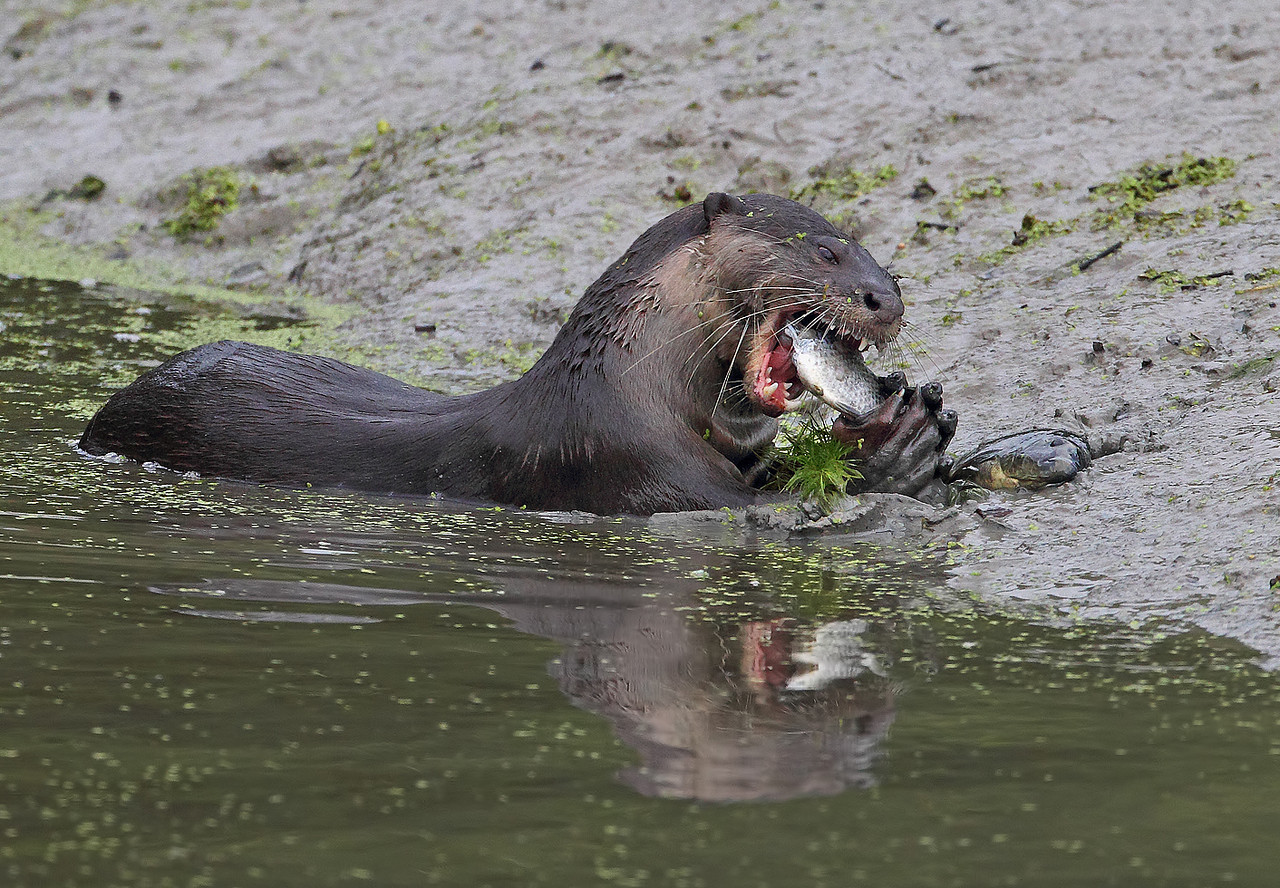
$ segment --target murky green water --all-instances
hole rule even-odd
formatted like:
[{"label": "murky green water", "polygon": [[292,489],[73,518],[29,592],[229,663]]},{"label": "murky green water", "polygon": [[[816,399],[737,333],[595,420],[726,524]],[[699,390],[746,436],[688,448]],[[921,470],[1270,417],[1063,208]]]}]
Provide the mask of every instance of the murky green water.
[{"label": "murky green water", "polygon": [[1273,836],[1280,789],[1280,685],[1238,645],[1204,636],[1096,624],[1050,625],[948,595],[942,565],[823,540],[800,545],[742,537],[723,528],[617,519],[586,521],[327,492],[266,490],[87,460],[70,446],[93,407],[146,365],[217,330],[279,341],[292,335],[277,319],[223,317],[121,294],[20,281],[0,285],[0,884],[17,886],[622,885],[701,886],[1274,885],[1280,857]]}]

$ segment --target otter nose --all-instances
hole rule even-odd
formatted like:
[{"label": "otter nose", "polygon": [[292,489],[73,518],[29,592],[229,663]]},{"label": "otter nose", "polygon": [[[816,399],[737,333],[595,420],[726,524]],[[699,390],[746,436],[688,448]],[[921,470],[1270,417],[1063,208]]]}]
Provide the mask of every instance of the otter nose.
[{"label": "otter nose", "polygon": [[904,313],[904,306],[900,296],[894,292],[888,290],[879,292],[866,291],[863,295],[864,304],[873,317],[882,324],[892,324],[901,318]]}]

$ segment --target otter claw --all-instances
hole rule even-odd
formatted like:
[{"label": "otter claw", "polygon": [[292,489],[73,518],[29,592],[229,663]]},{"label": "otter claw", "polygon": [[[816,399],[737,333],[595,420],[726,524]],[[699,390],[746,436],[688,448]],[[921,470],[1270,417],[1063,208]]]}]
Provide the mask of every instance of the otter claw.
[{"label": "otter claw", "polygon": [[[917,387],[899,386],[888,392],[885,400],[877,410],[860,420],[852,417],[841,417],[832,428],[833,434],[853,447],[853,456],[861,461],[859,469],[863,475],[862,490],[897,493],[919,497],[932,502],[941,500],[945,482],[951,473],[951,461],[944,451],[957,430],[958,418],[954,410],[942,409],[943,389],[937,382],[931,382]],[[886,385],[901,373],[880,380]]]},{"label": "otter claw", "polygon": [[950,443],[956,432],[958,425],[958,416],[954,410],[947,409],[945,410],[939,410],[937,414],[937,424],[941,438],[938,450],[942,451]]},{"label": "otter claw", "polygon": [[942,405],[943,391],[941,385],[936,382],[930,382],[920,387],[919,391],[927,408],[932,411],[936,411],[940,409]]},{"label": "otter claw", "polygon": [[902,371],[896,371],[878,379],[879,381],[882,394],[887,397],[895,393],[900,392],[907,388],[907,379],[905,375]]}]

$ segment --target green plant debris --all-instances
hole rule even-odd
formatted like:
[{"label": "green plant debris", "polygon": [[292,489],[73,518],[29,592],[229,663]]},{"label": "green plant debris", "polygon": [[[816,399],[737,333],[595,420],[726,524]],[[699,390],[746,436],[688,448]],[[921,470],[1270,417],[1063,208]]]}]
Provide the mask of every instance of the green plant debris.
[{"label": "green plant debris", "polygon": [[507,229],[503,228],[495,229],[478,242],[472,252],[478,262],[482,264],[488,263],[496,255],[512,252],[518,239],[527,232],[527,224]]},{"label": "green plant debris", "polygon": [[1189,212],[1178,210],[1159,211],[1146,208],[1137,211],[1133,217],[1133,223],[1141,231],[1146,233],[1161,232],[1178,232],[1180,224],[1183,232],[1202,227],[1216,220],[1220,226],[1237,224],[1247,219],[1254,207],[1242,198],[1225,204],[1200,206]]},{"label": "green plant debris", "polygon": [[1194,357],[1201,358],[1213,354],[1216,350],[1213,345],[1208,339],[1193,331],[1186,333],[1185,340],[1178,346],[1180,351]]},{"label": "green plant debris", "polygon": [[91,280],[101,284],[111,284],[140,290],[189,295],[200,299],[244,305],[263,303],[263,297],[193,282],[180,271],[153,260],[141,265],[131,260],[106,259],[96,248],[75,245],[41,234],[39,229],[51,216],[10,205],[0,210],[0,272],[8,275],[46,280],[77,281]]},{"label": "green plant debris", "polygon": [[1110,206],[1097,210],[1092,226],[1096,229],[1112,227],[1136,220],[1139,211],[1162,194],[1187,185],[1208,186],[1232,178],[1236,171],[1236,161],[1225,157],[1197,157],[1185,152],[1178,163],[1144,163],[1132,173],[1124,175],[1115,182],[1105,182],[1089,188],[1092,197],[1106,200]]},{"label": "green plant debris", "polygon": [[684,207],[693,202],[694,196],[698,191],[697,187],[690,181],[685,180],[671,186],[669,190],[663,189],[658,192],[660,198]]},{"label": "green plant debris", "polygon": [[950,197],[943,202],[940,209],[941,215],[947,219],[954,219],[958,217],[965,204],[971,201],[1002,197],[1006,196],[1008,189],[996,176],[988,176],[983,178],[968,180],[961,184]]},{"label": "green plant debris", "polygon": [[922,177],[918,181],[910,195],[911,198],[915,200],[927,201],[937,194],[937,190],[926,178]]},{"label": "green plant debris", "polygon": [[1231,378],[1237,378],[1251,373],[1268,371],[1280,356],[1280,352],[1273,353],[1255,358],[1234,366],[1231,374]]},{"label": "green plant debris", "polygon": [[917,220],[916,228],[910,239],[913,243],[928,244],[930,231],[938,231],[953,234],[958,233],[958,225],[951,223],[937,222],[929,220]]},{"label": "green plant debris", "polygon": [[1244,221],[1255,208],[1243,199],[1239,199],[1219,207],[1217,216],[1219,225],[1230,225]]},{"label": "green plant debris", "polygon": [[[1207,186],[1225,181],[1236,175],[1237,161],[1226,157],[1197,157],[1185,152],[1177,158],[1145,163],[1132,172],[1121,175],[1116,181],[1098,184],[1089,189],[1092,199],[1106,201],[1106,205],[1067,220],[1048,222],[1027,213],[1009,245],[977,257],[980,262],[998,264],[1021,248],[1054,235],[1077,230],[1086,222],[1093,231],[1129,225],[1145,234],[1185,232],[1216,222],[1220,225],[1236,224],[1248,218],[1255,208],[1243,199],[1208,204],[1195,208],[1154,209],[1147,206],[1156,199],[1186,185]],[[967,201],[1005,196],[1008,191],[996,176],[966,181],[937,206],[944,222],[920,222],[912,238],[915,242],[927,242],[926,228],[943,229],[947,222],[958,218]],[[1164,279],[1163,286],[1203,286],[1210,275],[1178,281]],[[1041,180],[1031,185],[1039,193],[1067,188],[1065,184],[1056,181],[1050,187]],[[965,257],[958,254],[953,262],[957,268],[963,265]]]},{"label": "green plant debris", "polygon": [[865,195],[897,178],[899,171],[891,163],[869,173],[856,169],[851,166],[821,165],[810,169],[809,174],[815,178],[813,182],[793,190],[791,195],[796,201],[812,203],[818,196],[836,200],[851,200]]},{"label": "green plant debris", "polygon": [[1025,214],[1022,220],[1020,227],[1013,232],[1011,243],[997,251],[979,257],[981,261],[997,264],[1027,246],[1051,236],[1070,232],[1073,227],[1071,222],[1042,220],[1030,214]]},{"label": "green plant debris", "polygon": [[731,31],[748,31],[753,30],[758,23],[763,14],[762,12],[753,12],[742,16],[728,24],[727,29]]},{"label": "green plant debris", "polygon": [[[1146,233],[1167,232],[1172,232],[1185,217],[1183,211],[1156,211],[1148,209],[1143,209],[1133,214],[1132,223],[1138,230]],[[1192,217],[1189,227],[1199,227],[1205,221],[1202,215],[1198,218]]]},{"label": "green plant debris", "polygon": [[476,130],[476,137],[481,138],[489,138],[494,136],[511,135],[518,131],[519,126],[515,121],[498,119],[494,116],[481,121]]},{"label": "green plant debris", "polygon": [[161,226],[177,239],[186,239],[195,232],[207,232],[215,229],[223,216],[232,211],[238,206],[241,185],[237,172],[230,167],[214,167],[194,170],[182,177],[184,192],[184,203],[177,216],[162,221]]},{"label": "green plant debris", "polygon": [[106,188],[105,182],[99,177],[92,175],[86,175],[79,182],[66,192],[67,198],[89,201],[99,198]]},{"label": "green plant debris", "polygon": [[55,24],[61,20],[62,16],[58,14],[47,12],[42,12],[24,22],[7,40],[4,47],[8,54],[15,60],[31,52],[33,46],[45,38]]},{"label": "green plant debris", "polygon": [[1257,272],[1247,273],[1244,277],[1249,286],[1236,290],[1236,294],[1252,293],[1273,290],[1280,288],[1280,268],[1265,268]]},{"label": "green plant debris", "polygon": [[161,296],[137,296],[149,305],[155,300],[166,305],[177,306],[190,313],[189,321],[173,332],[134,331],[172,351],[223,338],[246,339],[285,348],[319,352],[357,363],[361,359],[360,351],[341,342],[332,332],[353,317],[356,308],[307,297],[296,289],[270,293],[240,291],[194,282],[181,270],[154,259],[139,262],[129,259],[107,259],[94,247],[72,245],[39,232],[50,216],[15,203],[0,207],[0,272],[9,276],[42,280],[79,282],[82,286],[112,286]]},{"label": "green plant debris", "polygon": [[1053,235],[1065,233],[1071,230],[1071,224],[1063,221],[1048,221],[1039,219],[1030,214],[1026,214],[1023,218],[1020,227],[1013,235],[1011,246],[1021,247]]},{"label": "green plant debris", "polygon": [[783,491],[796,492],[805,500],[815,502],[825,511],[829,511],[836,500],[846,492],[849,482],[863,478],[850,458],[851,447],[833,437],[829,428],[819,425],[811,416],[800,423],[782,428],[782,442],[778,450],[780,458],[779,474]]},{"label": "green plant debris", "polygon": [[955,191],[955,198],[964,202],[975,200],[1001,197],[1006,195],[1007,189],[996,176],[989,176],[984,178],[966,181]]},{"label": "green plant debris", "polygon": [[763,9],[747,13],[720,26],[715,34],[704,38],[707,45],[715,45],[717,35],[724,35],[735,32],[745,34],[755,32],[768,12],[775,11],[781,7],[781,0],[773,0]]},{"label": "green plant debris", "polygon": [[494,349],[474,348],[468,349],[460,356],[464,364],[477,369],[497,370],[501,368],[520,374],[527,372],[538,360],[542,352],[542,347],[534,343],[525,342],[517,343],[507,339],[501,348]]},{"label": "green plant debris", "polygon": [[1149,267],[1138,276],[1140,280],[1151,281],[1157,284],[1160,293],[1170,293],[1176,291],[1219,285],[1231,272],[1222,272],[1200,275],[1189,275],[1176,270],[1160,270]]},{"label": "green plant debris", "polygon": [[633,47],[622,41],[608,40],[603,43],[594,58],[616,62],[628,56],[632,55],[635,51]]},{"label": "green plant debris", "polygon": [[387,135],[393,132],[393,127],[384,119],[379,119],[375,127],[375,133],[364,136],[354,144],[349,154],[349,158],[353,160],[367,155],[373,151],[378,137]]},{"label": "green plant debris", "polygon": [[789,97],[794,91],[798,84],[796,80],[770,80],[728,87],[721,90],[721,96],[726,101],[736,101],[747,99],[769,97]]}]

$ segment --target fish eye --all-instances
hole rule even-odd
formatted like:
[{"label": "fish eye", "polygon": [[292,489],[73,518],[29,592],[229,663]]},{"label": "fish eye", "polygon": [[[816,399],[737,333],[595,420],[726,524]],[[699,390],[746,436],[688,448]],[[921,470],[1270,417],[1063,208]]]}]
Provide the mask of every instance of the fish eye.
[{"label": "fish eye", "polygon": [[825,246],[819,245],[817,251],[820,257],[824,260],[833,264],[837,264],[838,261],[836,256],[832,250]]}]

